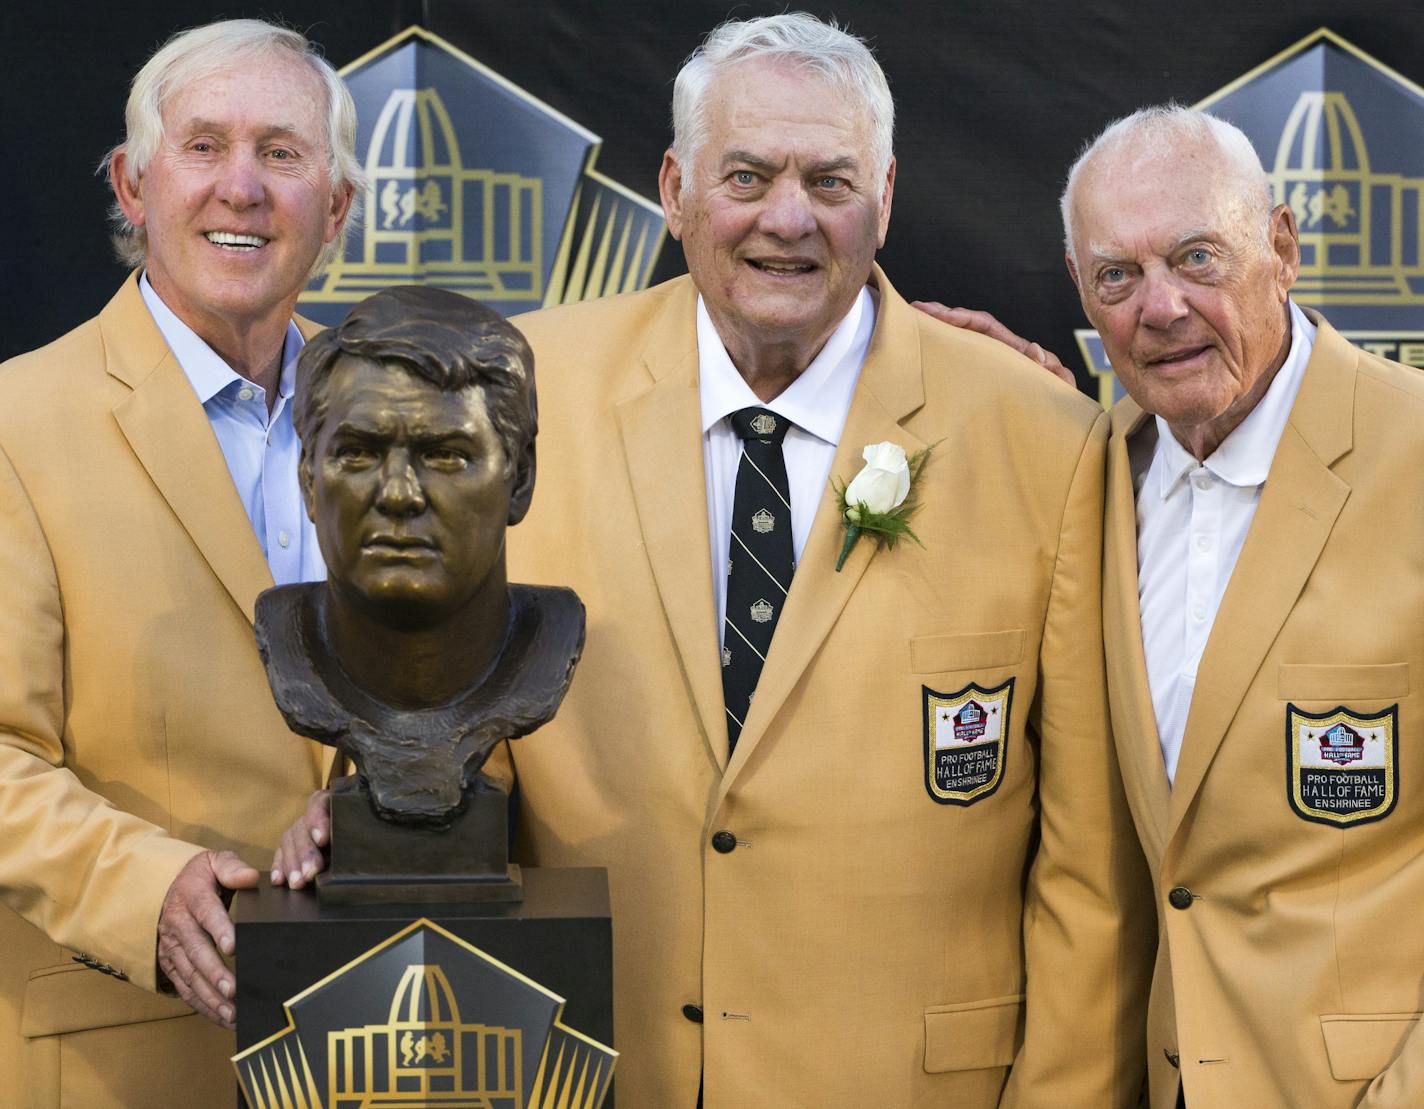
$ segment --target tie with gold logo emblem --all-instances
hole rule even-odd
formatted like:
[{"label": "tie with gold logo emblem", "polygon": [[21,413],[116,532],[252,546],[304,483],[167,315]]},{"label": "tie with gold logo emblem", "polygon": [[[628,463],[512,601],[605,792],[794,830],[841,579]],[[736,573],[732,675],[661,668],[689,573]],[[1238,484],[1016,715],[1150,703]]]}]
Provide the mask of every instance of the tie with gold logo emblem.
[{"label": "tie with gold logo emblem", "polygon": [[732,427],[742,440],[743,450],[736,478],[730,540],[723,645],[721,661],[730,755],[738,740],[788,592],[795,566],[791,529],[790,492],[781,446],[790,421],[762,408],[746,408],[730,415]]}]

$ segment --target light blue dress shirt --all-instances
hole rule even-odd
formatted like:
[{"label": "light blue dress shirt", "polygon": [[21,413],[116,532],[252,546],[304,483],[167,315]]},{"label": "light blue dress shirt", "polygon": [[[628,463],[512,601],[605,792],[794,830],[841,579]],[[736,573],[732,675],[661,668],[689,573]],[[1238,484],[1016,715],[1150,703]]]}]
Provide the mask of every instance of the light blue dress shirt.
[{"label": "light blue dress shirt", "polygon": [[140,279],[140,292],[164,339],[189,380],[206,413],[234,483],[277,585],[325,579],[325,569],[313,526],[302,505],[297,475],[300,446],[291,417],[296,361],[305,342],[294,323],[289,323],[284,343],[277,397],[269,417],[265,390],[237,373],[163,303],[144,273]]}]

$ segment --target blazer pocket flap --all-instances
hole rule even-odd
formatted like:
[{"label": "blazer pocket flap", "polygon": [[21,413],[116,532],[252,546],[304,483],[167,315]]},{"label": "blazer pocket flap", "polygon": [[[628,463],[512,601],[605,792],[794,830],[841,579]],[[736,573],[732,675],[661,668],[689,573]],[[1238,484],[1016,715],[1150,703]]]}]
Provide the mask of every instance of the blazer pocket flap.
[{"label": "blazer pocket flap", "polygon": [[1390,1065],[1398,1054],[1405,1039],[1417,1025],[1420,1013],[1388,1013],[1384,1014],[1346,1014],[1324,1015],[1320,1018],[1331,1074],[1336,1080],[1353,1081],[1373,1079]]},{"label": "blazer pocket flap", "polygon": [[1377,700],[1401,697],[1410,694],[1408,663],[1367,665],[1330,665],[1280,664],[1278,672],[1278,698],[1291,701],[1328,701],[1335,705],[1352,700]]},{"label": "blazer pocket flap", "polygon": [[26,983],[21,1020],[21,1034],[28,1038],[191,1015],[193,1011],[185,1002],[145,991],[131,984],[76,964],[37,970]]},{"label": "blazer pocket flap", "polygon": [[1023,1039],[1024,999],[1021,995],[954,1005],[933,1007],[925,1011],[926,1039],[924,1070],[929,1073],[962,1071],[1011,1066]]},{"label": "blazer pocket flap", "polygon": [[1014,666],[1019,662],[1023,653],[1024,631],[1019,628],[1004,631],[915,637],[910,640],[911,669],[914,674]]}]

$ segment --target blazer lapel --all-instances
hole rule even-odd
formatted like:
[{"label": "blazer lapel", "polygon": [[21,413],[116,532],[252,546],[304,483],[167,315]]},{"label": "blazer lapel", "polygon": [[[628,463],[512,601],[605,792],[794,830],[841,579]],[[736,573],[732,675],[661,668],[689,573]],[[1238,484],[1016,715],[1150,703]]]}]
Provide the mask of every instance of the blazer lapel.
[{"label": "blazer lapel", "polygon": [[651,388],[616,407],[638,521],[655,582],[710,753],[720,767],[726,769],[727,746],[706,506],[706,482],[702,450],[701,415],[695,323],[696,288],[688,280],[681,294],[671,299],[650,329],[642,360],[652,380]]},{"label": "blazer lapel", "polygon": [[[748,715],[722,785],[721,796],[748,760],[826,639],[879,547],[870,536],[863,536],[839,573],[834,570],[844,535],[833,490],[828,482],[823,494]],[[918,330],[912,312],[876,266],[872,280],[880,294],[876,325],[832,466],[831,477],[847,481],[860,470],[864,445],[881,441],[897,442],[910,455],[926,445],[899,424],[924,403]]]},{"label": "blazer lapel", "polygon": [[1256,514],[1216,618],[1197,675],[1196,690],[1188,716],[1170,808],[1170,829],[1179,826],[1242,700],[1313,569],[1351,490],[1329,467],[1351,447],[1357,351],[1322,321],[1304,380],[1269,471]]},{"label": "blazer lapel", "polygon": [[108,372],[133,389],[113,410],[120,429],[157,488],[242,613],[251,623],[257,594],[275,583],[205,414],[185,374],[165,344],[138,292],[136,276],[131,278],[99,316],[108,358]]},{"label": "blazer lapel", "polygon": [[1122,707],[1121,717],[1114,720],[1114,736],[1128,791],[1152,860],[1160,860],[1165,846],[1170,795],[1147,675],[1140,617],[1135,492],[1128,445],[1130,437],[1149,417],[1128,397],[1114,408],[1108,456],[1105,533],[1103,613],[1109,684],[1114,704]]}]

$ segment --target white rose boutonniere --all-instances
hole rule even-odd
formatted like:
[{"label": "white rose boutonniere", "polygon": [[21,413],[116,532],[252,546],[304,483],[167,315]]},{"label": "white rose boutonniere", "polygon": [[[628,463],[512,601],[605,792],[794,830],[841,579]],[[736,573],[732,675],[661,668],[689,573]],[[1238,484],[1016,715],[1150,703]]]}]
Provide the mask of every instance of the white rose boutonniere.
[{"label": "white rose boutonniere", "polygon": [[839,572],[861,534],[866,531],[874,534],[877,540],[892,548],[901,536],[907,535],[919,545],[923,545],[908,524],[908,519],[918,506],[916,492],[923,467],[934,447],[927,447],[908,457],[902,447],[888,441],[865,446],[862,453],[865,465],[847,486],[833,481],[846,534],[835,569]]}]

